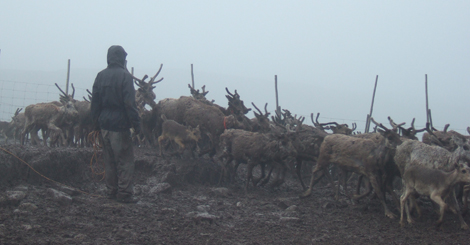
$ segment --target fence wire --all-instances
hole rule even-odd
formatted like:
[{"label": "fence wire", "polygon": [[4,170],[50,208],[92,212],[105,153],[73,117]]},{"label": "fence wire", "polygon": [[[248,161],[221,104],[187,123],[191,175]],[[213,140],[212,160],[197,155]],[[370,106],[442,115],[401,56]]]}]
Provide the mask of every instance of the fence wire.
[{"label": "fence wire", "polygon": [[[0,121],[5,121],[9,122],[17,109],[20,108],[24,108],[29,105],[39,103],[58,101],[60,97],[60,92],[54,84],[45,84],[8,80],[0,80]],[[74,98],[80,100],[87,94],[86,88],[80,88],[75,86],[75,93]],[[69,93],[71,93],[71,88],[69,88]],[[62,86],[62,90],[66,90]]]}]

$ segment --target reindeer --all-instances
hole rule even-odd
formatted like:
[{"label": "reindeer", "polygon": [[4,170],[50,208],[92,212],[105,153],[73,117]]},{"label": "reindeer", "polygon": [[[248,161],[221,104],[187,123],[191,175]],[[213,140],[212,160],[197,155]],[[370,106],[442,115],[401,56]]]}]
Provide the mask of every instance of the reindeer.
[{"label": "reindeer", "polygon": [[[201,134],[198,126],[194,129],[190,126],[186,127],[176,122],[177,121],[167,119],[163,113],[161,117],[163,121],[162,128],[162,134],[158,137],[158,141],[160,149],[160,154],[163,158],[162,141],[168,139],[173,141],[179,145],[180,149],[180,154],[183,155],[185,149],[187,144],[194,142],[197,147],[197,143],[201,138]],[[194,157],[193,151],[191,149],[191,155]]]},{"label": "reindeer", "polygon": [[[60,98],[61,103],[66,103],[71,102],[74,106],[78,112],[78,120],[66,122],[59,126],[68,133],[68,145],[75,144],[83,148],[86,144],[87,136],[92,130],[91,103],[91,94],[88,90],[90,102],[86,100],[80,101],[74,99],[75,89],[73,83],[71,84],[73,91],[71,95],[66,94],[58,85],[56,82],[55,84],[61,93]],[[76,134],[75,143],[73,139]]]},{"label": "reindeer", "polygon": [[[404,190],[400,202],[400,224],[403,228],[404,224],[403,217],[404,210],[406,207],[407,220],[409,224],[414,222],[410,215],[409,207],[405,205],[408,198],[411,196],[420,216],[421,212],[414,199],[413,193],[414,194],[426,195],[440,206],[440,217],[436,225],[440,226],[443,221],[444,213],[448,206],[444,201],[449,194],[453,192],[453,187],[459,183],[470,183],[470,168],[464,164],[460,164],[460,167],[456,167],[453,171],[447,172],[437,169],[427,167],[423,165],[413,165],[406,168],[403,176]],[[468,227],[462,224],[462,229],[468,229]]]},{"label": "reindeer", "polygon": [[[311,195],[313,186],[325,175],[329,176],[330,181],[332,182],[327,169],[330,164],[334,164],[344,173],[348,171],[352,171],[366,176],[370,181],[372,186],[384,208],[386,217],[395,218],[395,216],[387,207],[382,190],[382,182],[381,178],[385,168],[388,158],[393,157],[391,150],[395,148],[401,141],[398,135],[393,130],[389,130],[381,124],[377,124],[385,130],[381,132],[384,136],[376,140],[359,138],[341,134],[334,134],[326,136],[320,148],[320,152],[316,166],[312,173],[312,178],[308,190],[304,192],[301,196],[303,198]],[[321,175],[316,176],[317,172]],[[338,199],[338,190],[336,196]],[[343,177],[347,175],[343,174]]]},{"label": "reindeer", "polygon": [[[155,80],[158,76],[162,69],[163,65],[164,64],[161,64],[159,69],[156,74],[152,77],[151,77],[149,82],[145,82],[149,75],[145,75],[142,79],[139,79],[134,76],[133,75],[134,81],[134,82],[139,88],[136,92],[136,104],[141,104],[144,108],[148,101],[148,99],[155,100],[156,96],[153,90],[155,88],[155,84],[159,83],[160,82],[164,79],[163,77],[157,80]],[[146,97],[148,98],[143,98]]]},{"label": "reindeer", "polygon": [[201,139],[200,144],[201,150],[200,155],[206,154],[208,153],[211,157],[215,155],[217,147],[219,147],[219,137],[224,131],[228,125],[230,118],[225,115],[218,107],[205,103],[192,97],[182,96],[178,99],[170,98],[162,99],[157,104],[154,100],[154,94],[152,91],[154,87],[142,80],[137,84],[140,95],[138,96],[152,108],[152,117],[156,122],[151,129],[155,130],[157,135],[161,135],[163,121],[160,116],[164,115],[169,119],[173,120],[181,125],[195,127],[199,126],[201,133]]},{"label": "reindeer", "polygon": [[267,111],[267,107],[268,103],[266,103],[264,108],[265,112],[266,113],[261,112],[261,111],[252,101],[252,104],[258,112],[254,112],[255,118],[251,119],[252,129],[253,132],[263,132],[265,133],[270,131],[270,126],[271,124],[269,118],[270,113]]},{"label": "reindeer", "polygon": [[205,84],[202,88],[202,93],[198,90],[194,89],[191,85],[187,84],[190,89],[192,97],[206,104],[219,108],[226,117],[224,121],[225,128],[236,128],[243,129],[251,131],[252,129],[251,121],[245,116],[251,109],[245,107],[243,100],[242,101],[236,89],[233,95],[226,86],[225,90],[229,94],[225,96],[228,100],[228,107],[227,109],[214,103],[214,100],[210,101],[205,97],[209,91],[205,91]]},{"label": "reindeer", "polygon": [[20,138],[20,133],[24,127],[25,122],[25,118],[24,113],[20,112],[24,109],[22,108],[17,108],[11,120],[2,131],[6,138],[7,143],[9,138],[13,138],[15,145],[17,140],[18,139]]},{"label": "reindeer", "polygon": [[[78,118],[78,112],[71,101],[61,104],[57,102],[41,103],[30,105],[25,108],[25,125],[23,130],[21,134],[21,144],[24,145],[25,136],[32,131],[40,129],[47,130],[48,134],[59,135],[62,141],[62,144],[65,145],[67,141],[64,133],[62,129],[57,126],[66,123],[75,122]],[[31,136],[32,140],[38,142],[37,134],[32,133]],[[46,140],[46,136],[43,132],[43,142],[46,147],[47,145]]]},{"label": "reindeer", "polygon": [[[258,184],[260,180],[264,178],[264,168],[266,164],[272,165],[271,173],[273,168],[276,167],[280,168],[280,172],[277,176],[273,183],[273,187],[281,184],[283,181],[287,167],[283,161],[290,155],[295,155],[295,150],[289,137],[286,133],[276,134],[253,132],[237,129],[227,129],[220,137],[223,151],[219,158],[227,158],[224,165],[227,172],[228,168],[232,161],[236,162],[233,172],[235,174],[240,163],[247,163],[247,178],[245,186],[245,190],[248,190],[248,186],[251,180],[254,186]],[[254,178],[252,172],[254,167],[259,164],[262,168],[262,174],[260,178]],[[269,181],[269,177],[266,181]]]},{"label": "reindeer", "polygon": [[[455,135],[451,139],[457,147],[454,151],[450,152],[443,147],[430,145],[414,140],[407,140],[397,147],[394,159],[402,176],[403,176],[409,167],[413,166],[422,166],[431,169],[436,169],[448,172],[453,171],[458,165],[460,161],[469,162],[470,158],[470,149],[466,141]],[[462,216],[456,198],[455,192],[453,190],[449,200],[451,203],[453,208],[451,210],[458,215],[461,224],[461,228],[465,230],[469,228]],[[432,135],[433,133],[427,124],[428,133]],[[413,200],[412,198],[412,206],[417,206]]]},{"label": "reindeer", "polygon": [[153,77],[151,77],[149,82],[144,81],[149,77],[146,75],[141,79],[139,79],[134,76],[133,75],[134,81],[138,88],[136,91],[136,104],[138,108],[139,114],[141,118],[141,127],[142,131],[140,135],[137,136],[140,145],[148,145],[152,146],[155,145],[156,139],[155,135],[160,132],[154,132],[154,130],[158,121],[157,110],[153,110],[151,111],[147,110],[146,105],[152,106],[155,102],[154,101],[156,96],[153,90],[156,86],[155,85],[160,82],[164,79],[163,77],[157,80],[156,80],[162,69],[163,65],[162,63],[159,68],[159,69]]},{"label": "reindeer", "polygon": [[318,128],[324,131],[326,130],[330,130],[334,133],[332,134],[337,134],[352,135],[354,131],[357,127],[356,123],[354,123],[353,122],[351,130],[347,124],[338,124],[337,122],[319,123],[318,120],[320,113],[317,113],[316,119],[314,122],[313,118],[313,114],[312,112],[311,117],[312,123]]},{"label": "reindeer", "polygon": [[[432,127],[426,130],[422,137],[422,142],[429,145],[434,145],[442,147],[448,151],[452,152],[459,148],[453,139],[454,136],[465,142],[463,146],[465,150],[470,150],[470,136],[461,134],[453,130],[448,131],[450,124],[446,124],[443,130],[440,131]],[[460,192],[462,196],[462,212],[465,214],[468,210],[468,196],[470,193],[470,185],[461,185],[460,188]],[[467,132],[470,132],[470,128],[467,128]]]}]

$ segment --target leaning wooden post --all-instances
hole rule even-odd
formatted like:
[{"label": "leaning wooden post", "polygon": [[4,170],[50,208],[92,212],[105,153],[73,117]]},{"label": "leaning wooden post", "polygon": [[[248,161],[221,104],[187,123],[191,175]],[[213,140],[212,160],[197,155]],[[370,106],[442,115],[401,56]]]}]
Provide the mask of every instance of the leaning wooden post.
[{"label": "leaning wooden post", "polygon": [[65,92],[67,96],[68,94],[69,83],[70,71],[70,59],[68,59],[67,75],[66,82],[66,88]]},{"label": "leaning wooden post", "polygon": [[[430,123],[431,119],[430,117],[430,113],[428,101],[428,89],[427,74],[425,74],[425,91],[426,107],[426,120],[427,118],[426,122],[429,123]],[[432,125],[431,126],[432,128]]]},{"label": "leaning wooden post", "polygon": [[277,79],[277,75],[275,75],[275,88],[276,104],[276,112],[280,112],[278,100],[278,92]]},{"label": "leaning wooden post", "polygon": [[365,128],[364,132],[366,133],[370,130],[369,129],[370,115],[368,114],[367,113],[366,122]]},{"label": "leaning wooden post", "polygon": [[373,108],[375,97],[376,90],[378,79],[378,75],[376,75],[376,78],[374,88],[372,99],[371,105],[370,112],[367,117],[366,125],[366,129],[365,133],[367,133],[369,132],[370,124],[370,119],[372,116]]},{"label": "leaning wooden post", "polygon": [[194,82],[194,77],[193,68],[193,64],[191,64],[191,71],[192,85],[193,89],[195,85]]},{"label": "leaning wooden post", "polygon": [[432,119],[431,109],[428,110],[429,120],[429,124],[432,130],[433,126]]}]

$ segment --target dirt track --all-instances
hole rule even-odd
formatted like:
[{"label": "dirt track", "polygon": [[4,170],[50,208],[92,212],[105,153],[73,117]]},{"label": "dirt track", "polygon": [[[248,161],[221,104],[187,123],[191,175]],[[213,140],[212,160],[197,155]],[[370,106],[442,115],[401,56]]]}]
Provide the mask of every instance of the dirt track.
[{"label": "dirt track", "polygon": [[[46,180],[32,171],[23,163],[4,151],[0,151],[0,244],[306,244],[317,243],[340,244],[450,244],[468,244],[470,236],[468,231],[461,231],[456,216],[449,212],[441,228],[436,230],[434,224],[438,217],[429,201],[423,200],[423,217],[413,225],[408,225],[403,229],[399,227],[398,220],[386,219],[379,201],[371,196],[352,206],[345,197],[335,202],[332,189],[321,183],[314,189],[312,196],[306,199],[298,199],[301,189],[297,180],[289,175],[287,182],[275,190],[259,187],[253,188],[247,193],[243,190],[244,168],[239,169],[239,177],[232,185],[217,185],[220,167],[205,159],[194,161],[171,158],[163,159],[156,156],[156,151],[148,149],[136,149],[136,196],[141,200],[136,204],[119,204],[114,201],[81,193]],[[92,149],[28,147],[13,145],[3,145],[2,147],[24,160],[43,174],[62,183],[95,195],[104,195],[105,185],[90,169],[90,159],[93,154]],[[388,203],[398,217],[397,208],[388,199]],[[469,215],[464,218],[470,224]]]}]

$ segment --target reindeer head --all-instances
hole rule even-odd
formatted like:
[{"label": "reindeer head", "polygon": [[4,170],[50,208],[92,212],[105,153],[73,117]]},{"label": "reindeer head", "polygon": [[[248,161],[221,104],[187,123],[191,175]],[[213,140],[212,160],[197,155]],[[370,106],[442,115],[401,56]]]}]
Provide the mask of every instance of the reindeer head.
[{"label": "reindeer head", "polygon": [[235,90],[235,94],[233,94],[227,89],[229,88],[225,88],[228,95],[226,95],[226,97],[228,100],[228,111],[232,114],[239,115],[243,115],[248,113],[251,109],[245,107],[244,102],[240,99],[240,95],[237,92],[237,90]]},{"label": "reindeer head", "polygon": [[161,65],[155,76],[151,77],[149,82],[145,82],[149,75],[145,75],[142,79],[139,79],[135,77],[133,77],[135,81],[134,81],[138,88],[136,95],[136,102],[139,103],[144,102],[144,104],[155,100],[156,96],[153,90],[155,88],[155,84],[160,82],[165,78],[162,78],[158,80],[156,80],[157,77],[161,71],[163,64],[161,64]]}]

